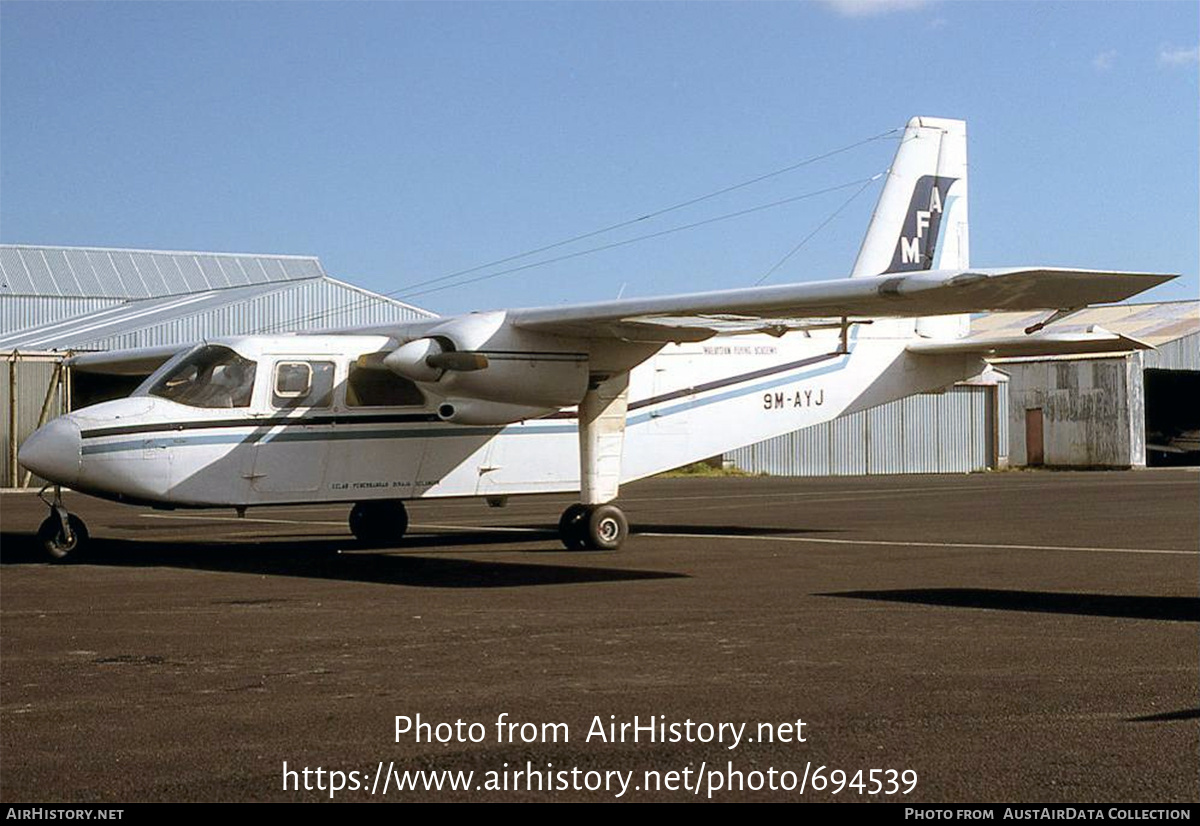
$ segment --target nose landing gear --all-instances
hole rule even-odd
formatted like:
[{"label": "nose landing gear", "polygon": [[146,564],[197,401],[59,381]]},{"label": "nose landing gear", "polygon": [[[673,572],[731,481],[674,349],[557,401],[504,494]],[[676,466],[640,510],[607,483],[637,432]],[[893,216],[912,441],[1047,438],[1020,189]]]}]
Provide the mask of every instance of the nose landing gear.
[{"label": "nose landing gear", "polygon": [[560,519],[559,526],[560,539],[568,550],[617,550],[628,535],[628,523],[624,513],[613,504],[591,505],[576,503],[567,508]]},{"label": "nose landing gear", "polygon": [[85,552],[89,541],[89,536],[85,523],[77,516],[68,512],[62,501],[61,488],[55,485],[53,499],[48,502],[45,496],[46,487],[39,493],[39,497],[50,509],[50,514],[41,524],[37,533],[38,542],[53,563],[61,563],[77,561]]}]

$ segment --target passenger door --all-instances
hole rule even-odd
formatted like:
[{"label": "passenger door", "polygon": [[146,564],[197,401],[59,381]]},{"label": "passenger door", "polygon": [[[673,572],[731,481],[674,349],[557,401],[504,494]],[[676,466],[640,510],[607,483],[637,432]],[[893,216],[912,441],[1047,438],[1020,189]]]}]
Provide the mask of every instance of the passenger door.
[{"label": "passenger door", "polygon": [[334,361],[281,357],[272,364],[269,405],[272,412],[256,435],[257,439],[252,484],[254,490],[265,493],[314,492],[321,488],[334,434],[332,411],[335,370]]}]

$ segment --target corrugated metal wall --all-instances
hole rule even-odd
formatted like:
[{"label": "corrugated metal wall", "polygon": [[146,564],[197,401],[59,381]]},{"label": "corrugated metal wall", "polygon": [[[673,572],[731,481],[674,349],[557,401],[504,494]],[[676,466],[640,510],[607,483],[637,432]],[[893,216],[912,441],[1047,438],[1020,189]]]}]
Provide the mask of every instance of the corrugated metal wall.
[{"label": "corrugated metal wall", "polygon": [[1013,466],[1028,464],[1025,426],[1027,410],[1042,409],[1044,463],[1049,466],[1076,467],[1139,467],[1145,465],[1145,395],[1144,368],[1200,371],[1200,334],[1193,334],[1160,344],[1154,349],[1111,358],[1059,359],[1006,364],[1002,369],[1010,375],[1011,402],[1005,402],[1007,432],[1002,432],[1002,444],[1008,444]]},{"label": "corrugated metal wall", "polygon": [[996,456],[996,468],[1003,469],[1009,467],[1011,462],[1009,418],[1007,412],[1010,408],[1010,381],[1005,381],[998,384],[996,389],[997,395],[995,406],[993,412],[996,436],[994,449]]},{"label": "corrugated metal wall", "polygon": [[996,424],[995,406],[996,388],[985,386],[957,386],[941,394],[919,394],[727,453],[724,460],[746,471],[785,476],[806,476],[969,472],[987,469],[993,462]]},{"label": "corrugated metal wall", "polygon": [[1044,465],[1063,467],[1104,467],[1125,468],[1145,464],[1144,443],[1139,449],[1138,440],[1144,429],[1144,395],[1140,355],[1125,357],[1050,360],[1007,364],[1002,368],[1010,377],[1010,402],[1007,413],[1011,463],[1016,466],[1028,465],[1026,422],[1028,410],[1041,410]]},{"label": "corrugated metal wall", "polygon": [[[0,418],[3,441],[2,459],[0,459],[0,487],[11,487],[23,483],[26,471],[13,461],[10,420],[14,411],[12,403],[15,384],[15,429],[18,446],[35,429],[61,357],[53,354],[7,354],[2,364],[3,374],[0,378]],[[63,413],[63,401],[56,381],[50,399],[48,419]],[[31,481],[34,486],[42,483],[35,476]]]},{"label": "corrugated metal wall", "polygon": [[1144,352],[1144,367],[1163,369],[1184,370],[1200,370],[1200,334],[1192,334],[1160,345],[1154,350]]}]

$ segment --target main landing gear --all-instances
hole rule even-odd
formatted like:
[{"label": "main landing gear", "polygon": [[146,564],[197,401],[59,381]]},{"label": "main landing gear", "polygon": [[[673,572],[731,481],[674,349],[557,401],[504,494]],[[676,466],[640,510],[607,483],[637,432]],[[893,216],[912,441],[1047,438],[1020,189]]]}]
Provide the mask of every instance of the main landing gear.
[{"label": "main landing gear", "polygon": [[89,536],[85,523],[77,516],[68,512],[62,502],[61,489],[55,485],[53,500],[48,502],[44,495],[46,487],[39,494],[39,498],[50,507],[50,514],[41,524],[37,533],[38,541],[52,562],[59,563],[75,561],[81,557],[89,542]]},{"label": "main landing gear", "polygon": [[399,500],[370,500],[355,504],[349,515],[349,528],[360,544],[366,547],[380,547],[399,542],[408,528],[408,515],[403,502]]},{"label": "main landing gear", "polygon": [[566,509],[559,520],[559,530],[560,538],[566,548],[573,550],[617,550],[628,535],[628,523],[624,513],[613,504],[591,505],[576,503]]}]

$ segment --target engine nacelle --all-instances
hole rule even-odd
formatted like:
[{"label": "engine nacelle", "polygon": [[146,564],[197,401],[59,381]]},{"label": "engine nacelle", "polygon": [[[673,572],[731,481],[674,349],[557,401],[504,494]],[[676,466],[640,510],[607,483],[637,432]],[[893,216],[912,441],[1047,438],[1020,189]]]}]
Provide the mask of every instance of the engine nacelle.
[{"label": "engine nacelle", "polygon": [[487,360],[487,368],[468,372],[447,370],[436,386],[436,392],[448,397],[468,398],[511,405],[557,409],[579,403],[586,392],[588,384],[588,365],[586,356],[554,358],[554,354],[508,354],[492,352],[481,352]]},{"label": "engine nacelle", "polygon": [[445,399],[484,401],[522,409],[523,414],[478,414],[494,423],[516,421],[580,403],[587,390],[589,379],[589,358],[586,345],[582,342],[518,330],[506,324],[503,313],[482,313],[460,318],[428,330],[427,336],[407,342],[388,355],[383,361],[385,367]]},{"label": "engine nacelle", "polygon": [[555,412],[558,408],[544,408],[516,405],[472,399],[447,399],[438,406],[437,414],[441,420],[452,423],[470,425],[498,425],[509,424],[533,418],[538,418]]}]

